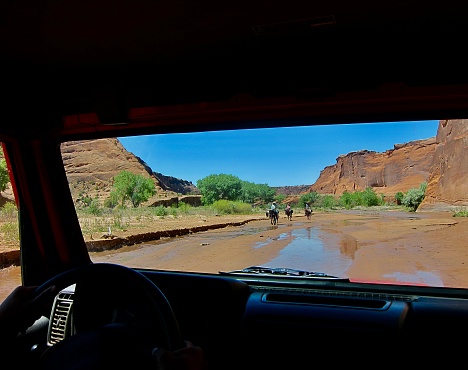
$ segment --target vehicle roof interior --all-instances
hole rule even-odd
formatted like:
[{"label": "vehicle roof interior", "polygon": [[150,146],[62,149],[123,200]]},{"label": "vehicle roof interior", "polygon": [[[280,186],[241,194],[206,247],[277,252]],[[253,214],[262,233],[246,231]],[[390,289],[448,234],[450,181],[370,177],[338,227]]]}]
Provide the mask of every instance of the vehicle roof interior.
[{"label": "vehicle roof interior", "polygon": [[[362,122],[376,120],[459,118],[467,114],[468,77],[462,53],[465,42],[468,3],[459,1],[430,2],[424,1],[369,1],[239,0],[234,2],[121,0],[93,1],[28,0],[20,2],[1,1],[0,41],[2,45],[0,56],[4,62],[2,113],[9,123],[5,133],[23,132],[25,124],[33,134],[42,132],[48,127],[66,133],[106,131],[100,124],[133,123],[136,128],[156,124],[164,131],[173,131],[176,123],[179,131],[248,127],[275,126],[275,121],[266,122],[261,120],[309,117],[314,122]],[[95,112],[94,118],[78,115]],[[50,118],[37,123],[39,115]],[[256,123],[241,123],[246,120],[259,119]]]}]

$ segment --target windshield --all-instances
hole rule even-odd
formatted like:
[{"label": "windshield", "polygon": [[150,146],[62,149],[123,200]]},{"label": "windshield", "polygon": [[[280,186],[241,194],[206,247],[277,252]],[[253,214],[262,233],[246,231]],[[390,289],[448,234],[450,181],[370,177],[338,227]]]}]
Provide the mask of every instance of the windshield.
[{"label": "windshield", "polygon": [[467,126],[464,120],[436,120],[419,122],[386,122],[361,124],[325,125],[192,133],[181,133],[123,137],[63,143],[61,149],[71,192],[92,261],[118,263],[137,268],[208,273],[245,273],[245,269],[254,266],[264,271],[299,271],[344,278],[357,282],[402,284],[468,288],[468,271],[464,267],[468,237]]}]

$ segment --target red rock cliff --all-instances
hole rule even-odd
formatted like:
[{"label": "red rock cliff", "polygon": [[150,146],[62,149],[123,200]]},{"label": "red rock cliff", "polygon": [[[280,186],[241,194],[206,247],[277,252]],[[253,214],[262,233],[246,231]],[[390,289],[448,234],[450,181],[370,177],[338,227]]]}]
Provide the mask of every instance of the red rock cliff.
[{"label": "red rock cliff", "polygon": [[317,181],[310,187],[309,191],[314,191],[321,194],[331,194],[340,195],[346,192],[362,191],[371,186],[377,193],[394,196],[398,191],[405,192],[411,188],[417,188],[422,183],[429,180],[433,156],[436,146],[435,137],[430,139],[414,141],[407,143],[394,145],[394,149],[381,153],[364,150],[343,155],[337,158],[337,163],[323,169]]},{"label": "red rock cliff", "polygon": [[432,161],[431,172],[424,201],[417,209],[426,211],[430,210],[435,211],[457,210],[459,208],[468,207],[468,120],[444,120],[439,123],[438,131],[436,137],[436,146]]}]

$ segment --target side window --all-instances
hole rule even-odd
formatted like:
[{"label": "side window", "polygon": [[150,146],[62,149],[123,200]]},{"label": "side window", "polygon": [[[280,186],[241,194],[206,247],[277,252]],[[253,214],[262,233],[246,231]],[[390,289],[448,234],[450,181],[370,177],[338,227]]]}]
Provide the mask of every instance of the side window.
[{"label": "side window", "polygon": [[1,145],[0,146],[0,302],[2,302],[16,286],[21,285],[21,273],[20,262],[18,213],[11,185],[9,174]]}]

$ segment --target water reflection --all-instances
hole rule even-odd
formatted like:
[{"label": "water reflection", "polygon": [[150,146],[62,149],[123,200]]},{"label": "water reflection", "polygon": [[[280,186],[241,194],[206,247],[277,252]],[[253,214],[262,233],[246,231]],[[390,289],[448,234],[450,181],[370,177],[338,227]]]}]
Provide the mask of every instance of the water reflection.
[{"label": "water reflection", "polygon": [[357,242],[348,237],[342,240],[338,237],[332,237],[333,243],[324,243],[325,237],[330,241],[330,235],[323,232],[320,228],[314,227],[304,227],[306,228],[295,229],[288,233],[280,234],[284,238],[291,238],[289,244],[280,251],[279,255],[270,261],[264,266],[291,268],[300,269],[317,272],[322,272],[333,275],[342,276],[352,263],[352,259],[357,248]]},{"label": "water reflection", "polygon": [[341,237],[340,244],[340,249],[341,253],[353,259],[356,252],[358,248],[358,244],[356,239],[348,235],[344,235]]},{"label": "water reflection", "polygon": [[397,272],[390,274],[384,275],[384,278],[393,278],[400,282],[404,282],[410,284],[417,284],[435,286],[439,286],[443,287],[444,286],[443,282],[435,273],[427,271],[415,271],[413,274]]}]

